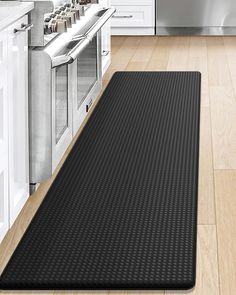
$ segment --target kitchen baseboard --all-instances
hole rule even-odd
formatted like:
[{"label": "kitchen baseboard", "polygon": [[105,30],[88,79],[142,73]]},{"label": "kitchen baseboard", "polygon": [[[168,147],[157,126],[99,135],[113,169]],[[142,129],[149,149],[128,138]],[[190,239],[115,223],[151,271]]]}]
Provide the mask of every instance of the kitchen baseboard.
[{"label": "kitchen baseboard", "polygon": [[155,35],[155,31],[153,27],[146,27],[148,28],[141,27],[143,28],[137,27],[132,27],[134,28],[128,27],[130,28],[124,27],[112,27],[111,30],[111,34],[114,35]]}]

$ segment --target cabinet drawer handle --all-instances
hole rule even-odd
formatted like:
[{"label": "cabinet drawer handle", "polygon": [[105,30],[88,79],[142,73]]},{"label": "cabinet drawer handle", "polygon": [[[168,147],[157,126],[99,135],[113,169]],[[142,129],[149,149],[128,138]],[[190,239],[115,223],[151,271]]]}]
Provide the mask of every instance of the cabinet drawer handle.
[{"label": "cabinet drawer handle", "polygon": [[25,32],[31,30],[33,26],[33,24],[26,24],[28,25],[24,24],[21,24],[21,28],[17,29],[15,27],[14,32],[14,33],[21,32]]},{"label": "cabinet drawer handle", "polygon": [[108,56],[110,52],[109,50],[103,50],[102,55],[103,56]]},{"label": "cabinet drawer handle", "polygon": [[133,15],[113,15],[112,18],[133,18]]}]

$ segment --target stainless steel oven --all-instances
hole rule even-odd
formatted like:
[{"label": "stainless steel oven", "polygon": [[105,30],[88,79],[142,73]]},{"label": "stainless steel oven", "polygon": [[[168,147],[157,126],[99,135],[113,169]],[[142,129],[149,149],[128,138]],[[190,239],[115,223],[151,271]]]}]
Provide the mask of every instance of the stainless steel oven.
[{"label": "stainless steel oven", "polygon": [[45,46],[41,47],[35,47],[30,50],[30,108],[30,181],[32,185],[46,180],[53,172],[84,119],[89,108],[97,97],[102,88],[101,61],[101,29],[103,25],[111,16],[115,10],[111,8],[105,9],[98,9],[96,6],[87,13],[87,19],[81,20],[80,25],[69,31],[60,35]]}]

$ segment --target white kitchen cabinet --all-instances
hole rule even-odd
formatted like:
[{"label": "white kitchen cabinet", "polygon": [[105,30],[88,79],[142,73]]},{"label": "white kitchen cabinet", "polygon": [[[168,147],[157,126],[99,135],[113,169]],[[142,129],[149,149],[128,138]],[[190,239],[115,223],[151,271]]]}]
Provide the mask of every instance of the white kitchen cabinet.
[{"label": "white kitchen cabinet", "polygon": [[8,42],[7,33],[3,30],[0,34],[0,241],[1,241],[8,229],[9,224],[8,205],[8,197],[9,199],[8,190],[8,96],[7,73],[7,54]]},{"label": "white kitchen cabinet", "polygon": [[[102,49],[102,53],[101,51],[102,57],[102,75],[104,75],[110,65],[111,61],[111,20],[108,20],[103,27],[101,33],[102,45],[101,43]],[[104,7],[110,7],[110,0],[100,0],[100,5]]]},{"label": "white kitchen cabinet", "polygon": [[155,5],[154,0],[148,0],[144,2],[140,0],[135,1],[133,0],[112,0],[112,6],[116,8],[116,13],[113,15],[111,24],[112,30],[111,29],[112,35],[154,35],[155,29],[154,31],[155,23]]},{"label": "white kitchen cabinet", "polygon": [[27,31],[15,31],[15,29],[22,29],[23,25],[29,23],[26,15],[0,32],[0,242],[9,228],[13,223],[26,201],[29,195],[29,162],[28,139],[28,40]]},{"label": "white kitchen cabinet", "polygon": [[26,201],[29,195],[29,160],[28,137],[28,36],[27,31],[21,31],[15,32],[14,29],[19,29],[24,25],[28,24],[27,16],[25,16],[7,28],[8,37],[8,47],[9,69],[9,92],[8,96],[9,104],[9,209],[10,227],[13,223]]},{"label": "white kitchen cabinet", "polygon": [[111,63],[111,22],[109,19],[106,24],[103,26],[102,31],[102,75],[104,75]]}]

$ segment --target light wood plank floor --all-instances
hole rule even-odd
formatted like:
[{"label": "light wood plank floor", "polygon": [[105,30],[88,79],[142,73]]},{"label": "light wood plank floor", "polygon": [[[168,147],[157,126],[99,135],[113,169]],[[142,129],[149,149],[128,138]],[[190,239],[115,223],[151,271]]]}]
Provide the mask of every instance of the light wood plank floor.
[{"label": "light wood plank floor", "polygon": [[[96,292],[100,294],[107,294],[111,293],[118,294],[167,294],[236,295],[236,289],[236,95],[236,37],[140,37],[112,37],[112,63],[104,78],[104,89],[115,71],[132,70],[158,70],[162,71],[169,70],[196,70],[202,73],[201,135],[200,150],[200,168],[198,230],[197,282],[195,289],[185,292]],[[15,248],[35,212],[39,206],[56,174],[52,178],[40,186],[38,190],[28,201],[17,220],[0,246],[0,272],[1,272]],[[56,294],[76,294],[76,292],[54,292]],[[39,294],[52,294],[53,292],[36,292]],[[95,294],[95,292],[87,293],[77,292],[81,294]],[[70,152],[71,146],[66,154]],[[26,294],[35,294],[31,292]]]}]

